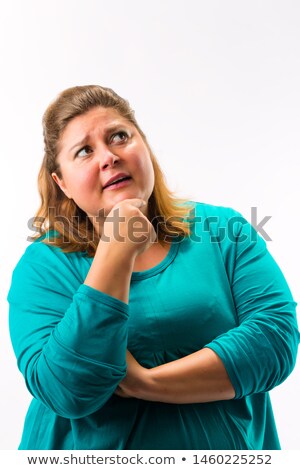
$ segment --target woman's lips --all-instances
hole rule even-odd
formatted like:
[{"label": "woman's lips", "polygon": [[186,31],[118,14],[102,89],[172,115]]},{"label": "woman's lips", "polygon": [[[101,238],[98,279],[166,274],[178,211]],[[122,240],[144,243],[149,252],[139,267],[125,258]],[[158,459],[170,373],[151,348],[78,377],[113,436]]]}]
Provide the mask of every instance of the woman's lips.
[{"label": "woman's lips", "polygon": [[113,190],[125,187],[126,186],[131,183],[131,179],[130,177],[128,178],[123,180],[112,184],[104,188],[104,190]]}]

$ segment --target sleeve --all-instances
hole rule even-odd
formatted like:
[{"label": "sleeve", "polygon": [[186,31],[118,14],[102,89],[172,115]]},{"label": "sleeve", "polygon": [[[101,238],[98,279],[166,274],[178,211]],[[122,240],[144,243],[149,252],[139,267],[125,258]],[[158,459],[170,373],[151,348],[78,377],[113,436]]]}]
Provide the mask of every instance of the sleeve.
[{"label": "sleeve", "polygon": [[26,384],[31,394],[57,414],[67,418],[79,418],[90,414],[102,407],[111,396],[119,383],[126,376],[126,357],[128,306],[119,300],[74,280],[75,278],[68,264],[61,261],[65,255],[56,256],[51,249],[43,244],[43,248],[35,247],[24,255],[14,270],[11,286],[8,296],[10,307],[9,319],[11,339],[18,362],[18,366],[25,378]]},{"label": "sleeve", "polygon": [[249,223],[238,213],[234,212],[232,219],[235,223],[227,225],[228,232],[226,237],[228,269],[228,276],[231,283],[231,288],[237,314],[237,322],[238,326],[219,336],[205,346],[216,352],[223,362],[236,393],[235,400],[258,392],[267,392],[285,380],[294,368],[296,360],[299,338],[294,300],[282,272],[268,251],[265,242]]}]

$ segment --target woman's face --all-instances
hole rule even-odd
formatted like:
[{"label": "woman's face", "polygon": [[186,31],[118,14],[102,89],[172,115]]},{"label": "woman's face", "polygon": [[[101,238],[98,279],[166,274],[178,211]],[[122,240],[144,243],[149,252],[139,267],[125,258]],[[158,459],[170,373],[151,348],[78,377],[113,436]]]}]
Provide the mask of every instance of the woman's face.
[{"label": "woman's face", "polygon": [[[61,178],[56,173],[52,173],[53,178],[68,197],[73,199],[78,206],[91,218],[103,214],[103,209],[106,216],[115,204],[125,199],[134,198],[140,198],[148,202],[154,186],[154,173],[149,151],[137,129],[111,108],[96,107],[70,121],[64,130],[59,141],[58,161],[61,172]],[[118,179],[120,183],[113,183]]]}]

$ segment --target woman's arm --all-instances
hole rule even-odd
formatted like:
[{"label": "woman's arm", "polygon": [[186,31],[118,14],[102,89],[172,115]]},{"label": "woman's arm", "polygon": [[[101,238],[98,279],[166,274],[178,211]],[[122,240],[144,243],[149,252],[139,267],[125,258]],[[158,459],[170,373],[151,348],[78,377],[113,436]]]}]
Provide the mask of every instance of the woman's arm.
[{"label": "woman's arm", "polygon": [[76,257],[74,266],[71,259],[63,253],[40,242],[36,242],[30,245],[15,269],[8,298],[10,306],[9,313],[10,334],[19,369],[24,376],[28,390],[34,397],[55,413],[66,418],[75,419],[89,415],[103,406],[113,393],[118,384],[126,374],[126,360],[128,305],[117,299],[83,284],[80,279],[82,272],[77,272]]},{"label": "woman's arm", "polygon": [[295,304],[283,275],[278,266],[266,248],[266,244],[240,214],[232,211],[235,218],[235,225],[227,239],[220,241],[222,252],[227,265],[227,271],[237,315],[237,326],[213,339],[203,349],[176,361],[156,367],[148,371],[138,367],[132,360],[128,364],[127,376],[119,385],[119,390],[128,396],[133,395],[146,399],[164,401],[172,403],[189,403],[238,398],[255,393],[266,392],[281,383],[292,371],[295,364],[299,339],[295,308]]},{"label": "woman's arm", "polygon": [[215,352],[207,348],[201,350],[182,358],[166,364],[149,369],[142,367],[133,357],[128,351],[127,354],[127,376],[119,385],[115,393],[120,396],[125,397],[133,397],[145,400],[182,404],[223,400],[228,400],[234,398],[235,392],[222,362]]},{"label": "woman's arm", "polygon": [[[30,393],[58,415],[74,419],[89,415],[103,406],[112,395],[115,389],[126,373],[126,358],[128,307],[127,300],[133,259],[137,250],[141,250],[150,240],[146,237],[138,247],[122,242],[118,243],[112,238],[100,244],[84,283],[84,275],[88,261],[79,262],[82,257],[63,253],[59,249],[50,247],[41,242],[36,242],[30,245],[14,271],[11,287],[8,298],[10,305],[10,333],[19,368],[23,374]],[[134,212],[139,209],[126,207]],[[126,204],[123,200],[123,209]],[[124,228],[126,234],[126,223]]]},{"label": "woman's arm", "polygon": [[[154,228],[150,222],[142,213],[140,208],[145,206],[145,202],[139,199],[126,199],[114,206],[102,228],[102,234],[93,262],[86,278],[84,284],[120,300],[128,304],[131,276],[136,256],[149,247],[156,237]],[[135,233],[128,233],[129,223],[130,219],[140,219],[144,222],[145,232],[139,234],[140,242],[137,242],[137,237],[132,235]],[[114,211],[118,215],[114,218]]]}]

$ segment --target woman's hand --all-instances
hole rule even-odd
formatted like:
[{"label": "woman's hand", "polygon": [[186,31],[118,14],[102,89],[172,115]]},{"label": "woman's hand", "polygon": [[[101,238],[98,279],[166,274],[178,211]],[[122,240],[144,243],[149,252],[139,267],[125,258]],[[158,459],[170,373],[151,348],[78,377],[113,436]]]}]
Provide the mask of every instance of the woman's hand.
[{"label": "woman's hand", "polygon": [[152,224],[142,212],[143,208],[146,204],[142,199],[126,199],[115,205],[106,218],[104,223],[100,241],[97,248],[93,262],[84,283],[93,288],[127,303],[129,298],[130,282],[136,256],[140,254],[154,243],[156,237],[156,233]]},{"label": "woman's hand", "polygon": [[120,251],[122,255],[127,252],[130,257],[134,257],[146,250],[156,239],[156,234],[153,226],[143,212],[147,207],[146,202],[137,198],[135,199],[125,199],[115,205],[106,218],[102,229],[102,233],[99,245],[99,249],[103,250],[104,244],[111,249]]},{"label": "woman's hand", "polygon": [[121,397],[126,398],[134,397],[135,398],[142,398],[142,392],[146,390],[148,380],[149,370],[140,365],[127,349],[126,357],[127,365],[127,374],[125,378],[119,384],[115,392],[115,394]]}]

